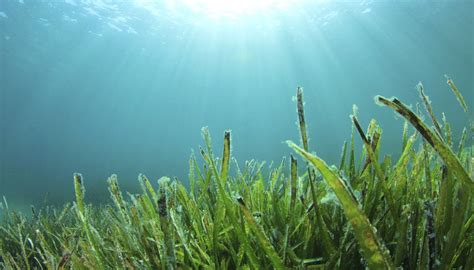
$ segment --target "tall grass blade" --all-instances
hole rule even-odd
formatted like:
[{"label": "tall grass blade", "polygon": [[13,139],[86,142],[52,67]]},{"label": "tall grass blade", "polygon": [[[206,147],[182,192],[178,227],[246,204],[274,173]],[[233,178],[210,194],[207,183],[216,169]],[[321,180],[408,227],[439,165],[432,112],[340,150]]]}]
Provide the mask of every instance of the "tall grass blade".
[{"label": "tall grass blade", "polygon": [[370,160],[373,166],[374,166],[375,172],[382,187],[383,192],[386,198],[388,206],[394,218],[398,217],[398,213],[395,201],[390,190],[388,186],[386,177],[383,172],[378,161],[375,153],[374,148],[369,141],[363,131],[358,121],[356,116],[351,116],[353,122],[356,129],[361,137]]},{"label": "tall grass blade", "polygon": [[221,169],[221,177],[224,182],[225,182],[228,176],[229,167],[230,159],[230,154],[231,148],[230,150],[231,141],[230,143],[231,135],[230,131],[225,131],[224,136],[224,142],[223,153]]},{"label": "tall grass blade", "polygon": [[[319,204],[318,199],[316,194],[315,179],[315,171],[307,164],[308,179],[310,187],[310,195],[312,199],[312,204],[310,209],[314,209],[316,216],[316,223],[318,226],[320,235],[325,248],[325,252],[329,255],[335,253],[335,248],[333,243],[329,234],[329,230],[325,222],[321,213]],[[305,151],[309,150],[308,138],[304,113],[304,109],[303,90],[301,87],[297,87],[297,108],[301,140]]]},{"label": "tall grass blade", "polygon": [[417,88],[419,92],[420,97],[422,100],[426,110],[428,113],[436,130],[441,137],[442,134],[441,127],[433,111],[432,107],[431,102],[428,96],[426,96],[424,92],[424,88],[421,82],[419,82],[417,86]]},{"label": "tall grass blade", "polygon": [[169,184],[170,180],[166,177],[164,177],[159,180],[159,195],[157,203],[158,208],[158,212],[160,219],[161,230],[162,230],[164,235],[165,249],[165,256],[163,256],[164,264],[166,267],[166,269],[176,269],[176,257],[175,250],[174,237],[172,229],[170,222],[169,211]]},{"label": "tall grass blade", "polygon": [[384,245],[379,241],[373,228],[368,219],[359,207],[358,203],[347,189],[342,179],[321,159],[307,152],[289,140],[287,144],[319,170],[328,184],[335,193],[343,208],[346,216],[353,228],[355,236],[362,250],[362,253],[366,261],[369,268],[374,269],[395,269],[391,259]]},{"label": "tall grass blade", "polygon": [[425,123],[403,103],[396,98],[389,99],[377,95],[376,100],[380,103],[394,110],[410,122],[421,134],[429,144],[433,147],[443,160],[448,167],[460,181],[461,181],[472,191],[474,188],[474,183],[462,165],[457,157],[450,148],[450,147],[443,142],[439,136],[434,133],[431,129],[427,127]]},{"label": "tall grass blade", "polygon": [[448,75],[445,75],[446,81],[449,86],[456,97],[461,106],[465,112],[468,112],[468,107],[461,93],[458,89],[454,82],[452,80]]},{"label": "tall grass blade", "polygon": [[85,192],[82,175],[79,173],[74,173],[73,175],[76,198],[77,213],[80,221],[81,221],[83,229],[90,244],[92,248],[92,251],[95,256],[93,257],[99,267],[104,267],[103,256],[101,253],[101,249],[98,242],[97,235],[98,234],[94,234],[93,229],[90,224],[89,224],[84,201],[84,194]]},{"label": "tall grass blade", "polygon": [[240,209],[242,209],[243,215],[253,233],[255,234],[259,244],[266,255],[272,263],[274,269],[284,269],[284,265],[274,248],[269,241],[267,237],[262,229],[257,223],[242,199],[239,200]]}]

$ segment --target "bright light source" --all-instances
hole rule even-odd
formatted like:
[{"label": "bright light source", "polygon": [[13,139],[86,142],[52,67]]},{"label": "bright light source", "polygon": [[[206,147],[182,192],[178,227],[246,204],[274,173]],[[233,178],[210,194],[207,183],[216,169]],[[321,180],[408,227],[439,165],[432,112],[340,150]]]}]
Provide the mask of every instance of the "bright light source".
[{"label": "bright light source", "polygon": [[280,10],[290,6],[298,2],[302,2],[302,0],[182,0],[185,4],[195,12],[207,14],[212,17],[238,17],[244,15],[258,14],[264,12],[271,10]]},{"label": "bright light source", "polygon": [[[177,18],[195,19],[202,16],[214,19],[228,19],[232,20],[237,19],[255,16],[262,16],[273,15],[279,12],[284,12],[292,10],[297,10],[308,3],[320,3],[330,0],[158,0],[132,0],[134,4],[149,11],[153,15],[158,17]],[[198,15],[196,18],[194,15]]]}]

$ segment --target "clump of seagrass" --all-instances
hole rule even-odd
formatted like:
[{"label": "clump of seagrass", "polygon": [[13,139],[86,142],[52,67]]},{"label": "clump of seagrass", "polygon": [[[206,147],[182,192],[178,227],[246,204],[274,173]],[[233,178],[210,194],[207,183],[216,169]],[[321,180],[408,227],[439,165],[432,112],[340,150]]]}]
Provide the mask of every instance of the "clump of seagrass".
[{"label": "clump of seagrass", "polygon": [[[86,203],[84,177],[76,172],[73,176],[76,201],[61,208],[48,206],[33,213],[31,219],[9,209],[6,200],[1,204],[0,241],[0,268],[11,269],[311,269],[453,269],[474,269],[474,201],[473,196],[474,156],[471,138],[474,133],[474,122],[461,133],[459,144],[454,144],[452,132],[445,115],[439,120],[423,86],[420,82],[417,89],[433,127],[422,121],[423,117],[396,98],[375,97],[377,102],[394,110],[406,119],[403,129],[401,153],[396,161],[389,155],[381,156],[382,128],[372,119],[365,131],[357,116],[357,106],[353,107],[351,140],[344,144],[338,167],[330,166],[310,150],[318,148],[320,141],[313,142],[310,148],[301,86],[296,90],[296,103],[301,144],[288,141],[289,146],[304,159],[299,168],[297,159],[291,154],[287,165],[285,160],[265,170],[264,163],[252,160],[240,165],[231,156],[231,131],[225,131],[221,159],[214,155],[210,133],[206,127],[201,130],[205,145],[199,148],[200,160],[192,153],[189,163],[189,190],[180,182],[164,177],[154,183],[141,173],[138,178],[142,190],[140,194],[122,194],[117,176],[112,174],[108,180],[111,204],[97,206]],[[447,78],[448,85],[464,110],[468,112],[468,106],[452,80]],[[363,149],[359,159],[355,152],[356,136],[360,137]]]}]

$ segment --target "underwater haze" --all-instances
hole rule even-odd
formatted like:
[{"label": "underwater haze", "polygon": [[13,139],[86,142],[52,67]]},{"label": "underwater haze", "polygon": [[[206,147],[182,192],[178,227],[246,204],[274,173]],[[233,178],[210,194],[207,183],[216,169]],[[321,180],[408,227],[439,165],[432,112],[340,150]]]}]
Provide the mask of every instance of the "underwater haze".
[{"label": "underwater haze", "polygon": [[85,179],[88,201],[104,202],[109,199],[106,180],[113,172],[118,175],[122,188],[131,192],[138,190],[137,174],[144,173],[151,179],[169,175],[187,184],[188,159],[192,151],[202,144],[201,127],[208,126],[214,138],[215,150],[220,154],[223,130],[232,129],[232,155],[240,162],[251,159],[279,162],[292,151],[283,141],[298,138],[294,97],[297,85],[304,88],[310,147],[331,164],[337,162],[343,142],[350,138],[352,104],[358,105],[360,122],[365,126],[376,117],[384,131],[382,145],[394,156],[400,155],[403,121],[390,110],[380,109],[373,101],[374,95],[396,96],[414,106],[419,100],[415,85],[421,80],[437,112],[443,111],[452,125],[454,136],[458,142],[463,126],[473,117],[473,109],[466,115],[446,83],[445,73],[453,78],[470,108],[474,108],[474,1],[329,1],[308,0],[278,1],[274,0],[248,1],[163,0],[159,1],[136,0],[120,1],[94,0],[0,0],[0,194],[5,196],[11,207],[22,208],[30,205],[61,204],[74,199],[73,172],[81,172]]}]

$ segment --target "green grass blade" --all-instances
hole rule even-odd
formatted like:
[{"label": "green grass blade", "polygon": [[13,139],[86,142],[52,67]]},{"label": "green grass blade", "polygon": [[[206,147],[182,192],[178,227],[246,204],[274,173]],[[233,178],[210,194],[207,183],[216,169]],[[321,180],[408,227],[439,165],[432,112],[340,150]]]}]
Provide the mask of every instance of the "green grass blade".
[{"label": "green grass blade", "polygon": [[298,178],[297,173],[297,161],[292,154],[291,156],[290,154],[291,165],[290,174],[290,180],[291,190],[290,197],[289,216],[289,220],[293,220],[292,217],[294,215],[295,211],[295,207],[297,191],[297,182]]},{"label": "green grass blade", "polygon": [[387,250],[384,246],[378,239],[374,230],[368,219],[360,208],[357,202],[347,189],[342,179],[321,159],[307,152],[289,140],[288,145],[318,169],[328,184],[335,193],[343,208],[346,216],[353,228],[355,236],[362,250],[362,253],[370,269],[395,269]]},{"label": "green grass blade", "polygon": [[304,113],[303,91],[303,87],[297,87],[297,109],[300,133],[301,138],[301,142],[303,146],[304,149],[309,149],[308,138],[307,134],[305,118]]},{"label": "green grass blade", "polygon": [[82,181],[83,181],[82,175],[79,173],[74,173],[73,176],[74,182],[74,186],[76,198],[76,203],[78,211],[83,215],[85,214],[84,194],[85,192]]},{"label": "green grass blade", "polygon": [[246,206],[243,200],[239,200],[239,204],[243,213],[244,218],[252,231],[255,235],[261,248],[273,265],[274,269],[285,269],[284,265],[281,259],[278,255],[271,243],[269,241],[263,230],[256,222],[252,214]]},{"label": "green grass blade", "polygon": [[98,235],[93,232],[93,227],[89,224],[84,201],[84,194],[85,192],[82,175],[79,173],[74,173],[73,175],[75,191],[76,196],[77,212],[80,221],[81,221],[83,229],[85,232],[87,239],[92,247],[92,250],[94,254],[94,258],[98,266],[102,268],[104,267],[103,259],[103,255],[101,253],[101,249],[98,242]]},{"label": "green grass blade", "polygon": [[428,96],[426,96],[424,92],[424,88],[421,82],[419,82],[417,86],[418,92],[419,90],[420,97],[422,100],[426,110],[428,113],[434,125],[435,129],[441,137],[441,135],[442,133],[440,124],[439,123],[433,111],[432,107],[431,102]]},{"label": "green grass blade", "polygon": [[[356,176],[355,154],[355,129],[354,124],[352,124],[351,133],[351,142],[350,149],[349,168],[349,177],[351,181],[354,181]],[[354,103],[352,110],[352,115],[357,116],[358,110],[357,106]]]},{"label": "green grass blade", "polygon": [[230,154],[231,148],[230,150],[231,141],[230,143],[231,135],[230,130],[226,130],[224,134],[224,142],[223,153],[221,169],[221,178],[223,182],[226,182],[226,180],[228,176],[229,167],[230,159]]},{"label": "green grass blade", "polygon": [[383,172],[377,159],[377,157],[373,147],[365,135],[358,121],[356,116],[351,116],[355,127],[361,137],[368,155],[371,162],[374,167],[376,175],[379,180],[382,187],[383,192],[386,198],[388,206],[394,218],[398,217],[398,213],[396,204],[392,194],[388,186],[386,177]]},{"label": "green grass blade", "polygon": [[174,239],[174,235],[172,229],[172,225],[170,221],[169,212],[169,182],[169,178],[164,177],[159,180],[159,194],[157,204],[158,208],[158,212],[160,219],[161,230],[163,231],[164,236],[165,248],[166,256],[163,257],[165,263],[166,269],[177,269],[176,264],[176,259]]},{"label": "green grass blade", "polygon": [[377,95],[376,100],[380,103],[394,110],[410,122],[421,134],[429,144],[433,147],[443,160],[448,167],[460,181],[462,181],[472,192],[474,189],[474,182],[463,167],[456,155],[452,151],[449,146],[444,143],[439,136],[434,133],[431,129],[427,127],[425,123],[403,103],[396,98],[389,99]]},{"label": "green grass blade", "polygon": [[465,112],[468,112],[468,108],[466,103],[461,93],[458,89],[457,87],[452,80],[448,75],[445,75],[446,81],[449,86],[456,97],[461,106]]},{"label": "green grass blade", "polygon": [[339,170],[344,170],[345,166],[347,150],[347,144],[348,144],[346,140],[343,145],[343,149],[342,150],[340,164],[339,166]]},{"label": "green grass blade", "polygon": [[[315,172],[307,163],[308,179],[310,188],[309,192],[312,199],[312,207],[316,215],[316,223],[319,229],[319,233],[324,246],[325,253],[329,256],[335,252],[335,248],[331,238],[329,234],[330,233],[321,213],[320,207],[316,193],[315,180]],[[308,152],[309,146],[304,111],[303,90],[300,86],[297,89],[297,108],[301,140],[304,149]]]}]

